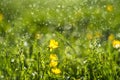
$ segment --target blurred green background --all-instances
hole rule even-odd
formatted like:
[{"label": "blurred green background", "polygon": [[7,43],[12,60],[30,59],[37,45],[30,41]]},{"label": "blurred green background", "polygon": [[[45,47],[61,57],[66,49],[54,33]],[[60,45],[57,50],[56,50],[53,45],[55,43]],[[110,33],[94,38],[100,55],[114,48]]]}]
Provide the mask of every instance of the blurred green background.
[{"label": "blurred green background", "polygon": [[8,1],[4,0],[1,0],[0,7],[0,12],[3,16],[3,20],[1,22],[1,35],[4,33],[8,32],[11,29],[15,29],[14,32],[17,28],[17,32],[21,34],[22,32],[22,34],[26,32],[30,33],[41,32],[45,33],[50,32],[54,32],[54,30],[67,34],[71,33],[70,36],[76,36],[70,32],[76,32],[76,34],[82,33],[83,31],[87,32],[88,30],[97,31],[95,30],[100,30],[104,31],[109,30],[115,32],[115,31],[119,31],[119,25],[120,9],[119,11],[120,2],[119,0],[115,1],[111,0],[92,0],[94,1],[88,0],[62,0],[64,1],[57,0],[59,1],[53,0],[48,1],[42,0],[28,0],[30,1],[22,0],[20,1],[16,0],[12,0]]}]

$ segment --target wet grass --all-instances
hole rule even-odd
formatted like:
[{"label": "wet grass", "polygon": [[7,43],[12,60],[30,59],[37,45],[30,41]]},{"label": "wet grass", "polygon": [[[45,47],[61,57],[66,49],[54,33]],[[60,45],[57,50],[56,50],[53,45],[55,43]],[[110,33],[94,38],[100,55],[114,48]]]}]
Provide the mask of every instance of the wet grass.
[{"label": "wet grass", "polygon": [[21,0],[22,1],[10,0],[12,1],[1,0],[0,7],[0,80],[119,80],[120,78],[120,38],[119,28],[120,24],[120,19],[119,0],[115,1],[109,0],[108,1],[100,0],[101,1],[95,0],[92,1],[88,0],[66,0],[62,1],[58,0],[58,1],[53,0],[49,1],[41,0],[40,1],[36,0],[31,0],[27,1]]}]

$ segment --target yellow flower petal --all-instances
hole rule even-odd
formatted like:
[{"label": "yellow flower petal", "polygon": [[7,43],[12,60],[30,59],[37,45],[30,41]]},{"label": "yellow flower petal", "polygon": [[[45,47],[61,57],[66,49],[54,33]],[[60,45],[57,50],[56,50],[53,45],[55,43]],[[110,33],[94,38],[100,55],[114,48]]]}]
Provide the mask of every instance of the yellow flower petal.
[{"label": "yellow flower petal", "polygon": [[58,60],[58,58],[56,54],[50,54],[50,60]]},{"label": "yellow flower petal", "polygon": [[58,48],[58,42],[52,39],[51,41],[50,39],[50,42],[49,47],[51,51],[56,48]]},{"label": "yellow flower petal", "polygon": [[52,68],[51,71],[55,74],[60,74],[61,72],[61,70],[57,68]]},{"label": "yellow flower petal", "polygon": [[108,9],[106,10],[110,12],[113,11],[113,6],[111,5],[107,5],[106,9]]},{"label": "yellow flower petal", "polygon": [[88,40],[91,40],[93,37],[94,36],[90,33],[86,33],[88,34],[86,36]]},{"label": "yellow flower petal", "polygon": [[49,67],[55,67],[59,64],[58,63],[57,61],[51,61],[49,65],[51,66]]},{"label": "yellow flower petal", "polygon": [[114,48],[120,48],[120,41],[118,40],[113,40],[112,44]]},{"label": "yellow flower petal", "polygon": [[114,41],[114,35],[112,34],[110,34],[108,38],[108,40],[112,41],[113,39]]}]

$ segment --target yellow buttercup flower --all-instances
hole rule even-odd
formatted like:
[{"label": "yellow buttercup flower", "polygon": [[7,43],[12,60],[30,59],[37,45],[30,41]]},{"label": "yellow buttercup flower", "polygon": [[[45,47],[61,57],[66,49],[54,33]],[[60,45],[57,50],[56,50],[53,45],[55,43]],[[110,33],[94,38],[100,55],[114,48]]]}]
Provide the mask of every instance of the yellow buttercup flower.
[{"label": "yellow buttercup flower", "polygon": [[35,37],[37,39],[39,39],[43,36],[41,34],[37,33],[36,32]]},{"label": "yellow buttercup flower", "polygon": [[102,37],[102,33],[100,32],[96,32],[95,35],[96,38],[98,38]]},{"label": "yellow buttercup flower", "polygon": [[58,58],[56,54],[50,54],[50,60],[58,60]]},{"label": "yellow buttercup flower", "polygon": [[59,64],[57,63],[59,62],[55,61],[52,60],[49,65],[51,66],[49,67],[55,67]]},{"label": "yellow buttercup flower", "polygon": [[94,36],[90,33],[89,33],[86,35],[87,39],[91,40],[93,37]]},{"label": "yellow buttercup flower", "polygon": [[0,13],[0,23],[3,19],[3,14]]},{"label": "yellow buttercup flower", "polygon": [[114,48],[120,48],[120,41],[118,40],[113,40],[112,44]]},{"label": "yellow buttercup flower", "polygon": [[52,68],[51,71],[55,74],[60,74],[61,72],[62,71],[58,68]]},{"label": "yellow buttercup flower", "polygon": [[113,6],[111,5],[107,5],[106,9],[108,9],[106,10],[110,12],[113,11]]},{"label": "yellow buttercup flower", "polygon": [[114,41],[114,34],[110,34],[108,37],[108,40],[112,41],[113,39]]},{"label": "yellow buttercup flower", "polygon": [[52,39],[51,41],[50,39],[50,44],[49,45],[50,51],[51,51],[56,48],[58,48],[58,42]]}]

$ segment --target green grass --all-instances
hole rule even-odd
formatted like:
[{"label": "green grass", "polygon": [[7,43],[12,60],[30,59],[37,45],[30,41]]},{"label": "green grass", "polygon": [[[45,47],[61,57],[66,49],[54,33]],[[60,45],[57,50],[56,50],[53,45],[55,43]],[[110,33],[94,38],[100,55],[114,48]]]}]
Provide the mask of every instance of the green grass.
[{"label": "green grass", "polygon": [[[1,0],[0,5],[0,80],[120,80],[120,50],[113,47],[112,40],[107,39],[112,33],[115,39],[120,40],[120,21],[120,9],[119,11],[120,1],[118,0],[115,1],[111,0],[92,0],[94,1],[86,0],[56,0],[52,0],[48,1],[44,0],[31,0],[27,1],[23,0],[20,1],[14,0],[9,1],[5,0]],[[58,63],[57,68],[61,70],[61,74],[55,74],[51,71],[53,67],[50,67],[50,54],[55,53],[58,58]],[[53,39],[58,42],[58,48],[54,49],[50,52],[49,43],[51,39]]]}]

